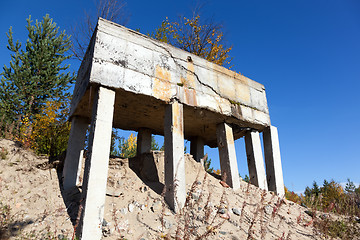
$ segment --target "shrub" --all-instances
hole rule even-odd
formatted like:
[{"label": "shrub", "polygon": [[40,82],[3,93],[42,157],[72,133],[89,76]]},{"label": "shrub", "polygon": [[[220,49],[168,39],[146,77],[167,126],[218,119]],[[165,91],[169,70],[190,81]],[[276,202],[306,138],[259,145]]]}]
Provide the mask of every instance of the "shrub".
[{"label": "shrub", "polygon": [[126,141],[124,138],[121,138],[120,141],[120,145],[121,157],[128,158],[134,157],[136,156],[137,146],[137,138],[132,132]]},{"label": "shrub", "polygon": [[33,120],[31,123],[28,117],[23,118],[20,125],[20,132],[19,137],[16,139],[26,147],[29,147],[39,154],[45,154],[51,157],[57,156],[66,150],[67,146],[68,138],[70,130],[70,123],[67,122],[68,110],[69,110],[64,103],[52,101],[48,101],[45,106],[41,113],[35,115]]}]

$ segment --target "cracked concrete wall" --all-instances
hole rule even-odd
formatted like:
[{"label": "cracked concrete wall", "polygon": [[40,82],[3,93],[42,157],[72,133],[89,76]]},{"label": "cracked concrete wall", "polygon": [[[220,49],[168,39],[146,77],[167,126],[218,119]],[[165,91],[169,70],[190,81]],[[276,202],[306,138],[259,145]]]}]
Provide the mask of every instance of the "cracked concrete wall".
[{"label": "cracked concrete wall", "polygon": [[71,108],[71,115],[88,117],[92,99],[91,85],[100,85],[117,90],[117,99],[115,105],[114,127],[135,130],[141,127],[146,127],[152,129],[154,133],[163,134],[163,125],[162,121],[164,114],[163,105],[174,99],[184,104],[185,138],[193,136],[203,136],[206,145],[216,146],[216,124],[225,121],[237,127],[234,131],[235,140],[244,135],[242,128],[250,127],[261,131],[265,127],[270,125],[270,120],[264,86],[244,76],[212,63],[192,54],[152,39],[144,35],[103,19],[99,19],[97,26],[79,71]]}]

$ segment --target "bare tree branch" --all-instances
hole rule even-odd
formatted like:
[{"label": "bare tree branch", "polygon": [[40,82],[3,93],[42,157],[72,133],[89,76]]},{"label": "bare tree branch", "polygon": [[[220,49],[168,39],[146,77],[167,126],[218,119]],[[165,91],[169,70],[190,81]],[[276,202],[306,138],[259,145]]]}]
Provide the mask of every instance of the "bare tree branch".
[{"label": "bare tree branch", "polygon": [[74,25],[70,30],[72,37],[73,46],[72,46],[71,50],[75,58],[82,60],[84,56],[96,25],[98,18],[100,17],[125,26],[128,21],[128,15],[125,9],[126,3],[124,0],[96,0],[96,14],[85,11],[83,21]]}]

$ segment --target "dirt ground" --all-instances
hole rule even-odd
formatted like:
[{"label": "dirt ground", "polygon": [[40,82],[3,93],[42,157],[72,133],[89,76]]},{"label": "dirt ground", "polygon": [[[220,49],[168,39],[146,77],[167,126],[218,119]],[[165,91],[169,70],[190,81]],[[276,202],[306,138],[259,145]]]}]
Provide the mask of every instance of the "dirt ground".
[{"label": "dirt ground", "polygon": [[[139,158],[129,159],[114,158],[110,160],[103,230],[104,239],[173,239],[177,236],[183,239],[318,239],[312,225],[312,218],[305,213],[305,208],[290,201],[279,198],[275,195],[242,181],[240,189],[235,191],[223,185],[217,177],[205,172],[200,163],[195,162],[190,155],[186,155],[186,177],[188,193],[186,205],[179,214],[174,214],[167,206],[163,199],[162,191],[164,184],[163,162],[164,152],[156,152],[143,155]],[[30,151],[20,148],[14,142],[1,138],[0,143],[1,156],[0,161],[0,199],[2,215],[1,222],[3,228],[0,239],[72,239],[77,220],[81,198],[81,187],[71,189],[65,192],[61,188],[61,164],[49,164],[46,157],[37,156]]]}]

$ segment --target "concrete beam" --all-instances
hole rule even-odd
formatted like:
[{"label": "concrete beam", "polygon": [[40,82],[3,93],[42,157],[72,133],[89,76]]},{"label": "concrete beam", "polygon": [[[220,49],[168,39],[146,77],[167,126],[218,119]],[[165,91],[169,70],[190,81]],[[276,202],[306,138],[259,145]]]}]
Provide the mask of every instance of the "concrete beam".
[{"label": "concrete beam", "polygon": [[104,211],[106,187],[107,182],[109,158],[111,141],[112,126],[115,95],[115,91],[101,87],[100,86],[94,99],[90,132],[89,139],[89,156],[85,164],[85,169],[83,185],[84,206],[78,229],[77,235],[81,235],[81,239],[92,240],[100,240],[102,236],[102,226]]},{"label": "concrete beam", "polygon": [[151,149],[152,134],[150,129],[144,128],[140,128],[138,132],[137,139],[137,155],[139,155],[143,153],[150,153]]},{"label": "concrete beam", "polygon": [[190,153],[197,162],[200,162],[201,158],[205,157],[204,156],[204,140],[200,137],[195,137],[191,139],[190,149]]},{"label": "concrete beam", "polygon": [[248,131],[245,136],[245,142],[247,157],[248,168],[249,170],[250,182],[254,185],[262,189],[267,190],[268,190],[265,172],[264,163],[262,152],[260,137],[259,132],[257,131]]},{"label": "concrete beam", "polygon": [[233,188],[234,190],[239,189],[240,185],[239,175],[236,156],[233,133],[231,126],[226,123],[222,123],[217,125],[217,139],[219,152],[222,180],[226,182],[229,186]]},{"label": "concrete beam", "polygon": [[273,191],[282,197],[285,193],[284,190],[284,186],[282,168],[280,150],[279,144],[278,133],[277,128],[273,126],[268,126],[263,132],[263,137],[265,157],[266,171],[268,187],[269,191]]},{"label": "concrete beam", "polygon": [[88,125],[86,119],[80,117],[74,116],[71,123],[71,128],[69,136],[68,145],[63,171],[63,187],[65,190],[76,186],[79,181],[79,178],[81,167],[83,155],[83,151],[85,142],[86,132]]},{"label": "concrete beam", "polygon": [[165,155],[165,199],[169,205],[171,209],[177,212],[184,206],[186,198],[185,168],[184,149],[183,117],[183,105],[177,101],[173,101],[173,102],[167,105],[165,111],[164,127]]},{"label": "concrete beam", "polygon": [[[216,147],[216,124],[221,122],[225,119],[229,124],[256,129],[261,132],[265,127],[270,125],[270,119],[264,86],[242,75],[210,62],[200,57],[152,39],[144,35],[103,19],[99,19],[97,26],[78,72],[71,105],[71,116],[77,115],[91,118],[88,106],[93,94],[91,86],[101,85],[117,91],[113,126],[117,128],[127,130],[137,130],[143,127],[151,129],[153,134],[163,135],[164,128],[158,121],[163,121],[164,111],[163,105],[168,103],[172,99],[176,99],[184,105],[184,113],[186,121],[184,131],[184,137],[201,136],[207,146]],[[234,140],[244,136],[234,129]]]}]

